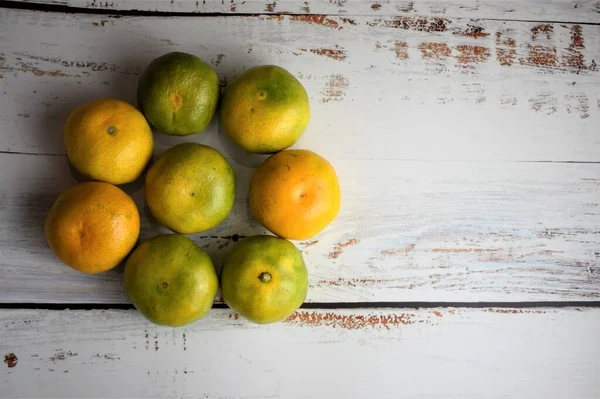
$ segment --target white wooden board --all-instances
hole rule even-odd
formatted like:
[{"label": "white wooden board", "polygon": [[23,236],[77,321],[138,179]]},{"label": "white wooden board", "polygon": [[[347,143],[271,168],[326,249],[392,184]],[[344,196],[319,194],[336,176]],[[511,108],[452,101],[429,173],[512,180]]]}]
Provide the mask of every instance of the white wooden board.
[{"label": "white wooden board", "polygon": [[465,310],[445,309],[415,310],[393,310],[301,311],[286,322],[268,326],[252,325],[226,310],[212,310],[204,321],[179,329],[157,327],[146,323],[136,311],[70,311],[0,310],[0,354],[5,360],[0,366],[0,398],[58,397],[71,398],[175,397],[180,398],[542,398],[596,398],[600,396],[598,380],[600,348],[592,337],[600,328],[600,309],[532,309],[528,310],[498,309]]},{"label": "white wooden board", "polygon": [[[309,302],[413,301],[474,301],[597,300],[600,293],[600,185],[598,164],[466,162],[439,162],[351,160],[333,159],[334,165],[339,169],[344,196],[341,215],[327,230],[312,240],[297,242],[309,267],[310,279]],[[51,255],[43,235],[43,224],[48,210],[57,196],[74,182],[65,156],[0,154],[0,281],[0,301],[11,302],[122,303],[128,301],[122,287],[122,267],[102,275],[88,276],[69,269]],[[211,232],[190,236],[210,254],[218,266],[236,238],[265,232],[249,213],[246,198],[248,182],[253,169],[230,159],[237,175],[238,197],[233,212],[225,222]],[[150,220],[144,206],[142,182],[124,187],[134,197],[142,215],[142,239],[168,231]]]},{"label": "white wooden board", "polygon": [[[279,64],[297,75],[308,90],[312,105],[312,120],[298,146],[322,152],[332,159],[359,160],[377,159],[551,161],[600,161],[600,92],[600,73],[596,64],[600,61],[600,26],[414,17],[363,17],[275,16],[183,18],[147,17],[112,18],[101,15],[68,14],[0,9],[0,90],[1,151],[35,153],[65,154],[60,135],[67,114],[85,101],[105,95],[134,102],[138,73],[154,58],[171,51],[188,51],[212,62],[224,83],[257,64]],[[189,140],[205,140],[206,132]]]},{"label": "white wooden board", "polygon": [[93,9],[108,10],[149,11],[189,13],[216,13],[237,14],[256,13],[285,14],[283,13],[300,14],[355,15],[409,15],[520,20],[537,21],[582,22],[600,23],[600,3],[596,0],[421,0],[310,0],[306,1],[300,0],[15,0],[24,3],[35,3]]},{"label": "white wooden board", "polygon": [[[127,303],[121,284],[121,268],[99,276],[85,276],[68,269],[50,255],[42,234],[43,219],[56,196],[73,182],[60,136],[66,114],[86,100],[106,95],[133,101],[139,71],[153,58],[171,50],[191,51],[212,62],[225,82],[255,64],[274,63],[289,68],[306,84],[314,107],[311,125],[296,147],[312,149],[328,158],[339,172],[344,195],[342,214],[333,225],[316,239],[299,244],[311,268],[310,302],[595,300],[600,294],[600,279],[597,274],[600,249],[600,203],[599,164],[570,162],[600,161],[598,88],[600,77],[594,62],[600,58],[600,26],[511,22],[434,19],[310,17],[289,16],[227,17],[188,18],[112,17],[0,9],[0,91],[0,222],[0,300],[10,302]],[[246,155],[222,137],[215,122],[207,132],[184,139],[156,134],[156,154],[183,140],[203,142],[219,149],[230,159],[238,179],[238,204],[228,221],[207,234],[194,236],[219,265],[233,238],[264,232],[248,212],[245,199],[249,176],[263,158]],[[142,237],[166,232],[144,216]],[[140,181],[127,187],[145,216]]]},{"label": "white wooden board", "polygon": [[[463,1],[350,1],[34,0],[38,3],[93,9],[233,14],[229,16],[133,16],[43,12],[0,8],[0,303],[128,303],[122,288],[122,267],[101,275],[87,276],[69,269],[51,256],[43,236],[43,218],[59,193],[77,181],[65,158],[61,130],[68,112],[85,101],[106,95],[134,102],[137,78],[148,61],[171,50],[195,53],[216,67],[224,86],[250,66],[277,63],[298,76],[310,94],[313,115],[308,131],[296,147],[315,150],[329,159],[339,172],[344,196],[340,218],[315,239],[297,243],[310,267],[309,303],[347,302],[596,301],[600,293],[600,91],[600,4],[596,1]],[[598,379],[600,348],[589,335],[600,328],[600,308],[477,309],[433,309],[394,309],[302,310],[283,323],[267,326],[252,325],[227,309],[213,309],[204,320],[178,330],[150,325],[136,310],[74,311],[0,309],[0,397],[405,398],[511,398],[600,398]],[[198,141],[215,147],[226,155],[237,173],[238,197],[232,216],[217,229],[192,237],[218,264],[236,241],[265,232],[252,217],[245,202],[249,176],[264,157],[246,155],[226,140],[214,122],[206,133],[183,139],[156,134],[156,156],[180,141]],[[142,216],[142,239],[168,231],[148,218],[139,181],[123,187],[134,197]]]}]

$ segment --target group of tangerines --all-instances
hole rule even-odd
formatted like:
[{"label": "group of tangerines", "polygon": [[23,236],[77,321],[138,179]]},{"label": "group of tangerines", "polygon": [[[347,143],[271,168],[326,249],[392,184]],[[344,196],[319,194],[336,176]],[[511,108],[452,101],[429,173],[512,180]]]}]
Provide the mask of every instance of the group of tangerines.
[{"label": "group of tangerines", "polygon": [[[312,151],[286,149],[296,143],[307,127],[310,117],[309,99],[305,88],[293,75],[279,66],[267,65],[251,68],[228,85],[221,98],[218,75],[212,67],[193,54],[171,52],[155,59],[145,68],[138,81],[137,100],[140,110],[124,101],[113,99],[95,100],[72,111],[64,128],[65,149],[70,163],[86,180],[62,192],[51,208],[45,222],[45,236],[53,253],[68,266],[85,273],[99,273],[112,269],[125,260],[124,288],[135,307],[151,322],[162,325],[181,326],[200,320],[210,310],[220,285],[222,298],[235,312],[256,323],[274,323],[289,317],[305,300],[308,289],[308,272],[301,253],[290,240],[304,240],[317,235],[335,219],[340,210],[341,192],[336,172],[329,162]],[[271,154],[255,171],[250,182],[248,198],[251,211],[258,221],[274,235],[258,235],[240,240],[226,256],[219,277],[210,256],[185,235],[211,230],[227,218],[235,204],[236,186],[233,168],[220,152],[210,146],[188,142],[175,145],[162,154],[145,174],[145,200],[152,217],[174,233],[155,236],[138,244],[140,229],[139,212],[132,198],[117,186],[141,178],[154,153],[152,126],[162,134],[184,136],[204,132],[220,106],[220,127],[233,142],[250,153]]]}]

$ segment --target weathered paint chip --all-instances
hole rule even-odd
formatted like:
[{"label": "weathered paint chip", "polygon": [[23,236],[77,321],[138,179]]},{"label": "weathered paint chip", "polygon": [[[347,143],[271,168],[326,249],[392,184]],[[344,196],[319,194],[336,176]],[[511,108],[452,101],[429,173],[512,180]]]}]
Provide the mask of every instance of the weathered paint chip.
[{"label": "weathered paint chip", "polygon": [[13,368],[17,365],[18,361],[18,360],[17,356],[13,353],[7,353],[4,358],[4,362],[7,366],[9,368]]},{"label": "weathered paint chip", "polygon": [[531,65],[536,66],[551,67],[557,65],[557,53],[556,48],[539,45],[532,45],[528,44],[529,51],[529,55],[525,62],[522,58],[520,63],[523,65]]},{"label": "weathered paint chip", "polygon": [[67,357],[71,357],[78,356],[78,353],[70,351],[64,352],[66,351],[58,350],[53,356],[49,357],[49,360],[55,363],[58,361],[61,361],[67,359]]},{"label": "weathered paint chip", "polygon": [[292,15],[289,20],[293,21],[306,22],[320,25],[328,27],[335,29],[341,29],[341,28],[338,22],[324,15]]},{"label": "weathered paint chip", "polygon": [[398,11],[407,13],[413,11],[414,11],[414,3],[413,1],[409,1],[406,5],[398,5],[397,7]]},{"label": "weathered paint chip", "polygon": [[585,49],[584,40],[582,33],[582,29],[580,25],[572,25],[570,34],[571,42],[567,50],[567,53],[562,62],[564,66],[576,69],[577,71],[584,70],[597,71],[597,66],[595,60],[591,61],[590,66],[586,65],[584,57],[579,50]]},{"label": "weathered paint chip", "polygon": [[573,25],[571,28],[571,43],[569,47],[569,49],[583,49],[585,48],[582,34],[582,30],[581,25]]},{"label": "weathered paint chip", "polygon": [[448,19],[442,18],[411,17],[397,16],[399,17],[377,19],[372,21],[367,22],[367,26],[378,27],[383,27],[426,32],[443,32],[447,30],[447,25],[451,23]]},{"label": "weathered paint chip", "polygon": [[547,115],[553,114],[553,113],[557,112],[558,108],[557,99],[553,94],[549,93],[543,93],[533,98],[529,99],[530,106],[534,111],[543,113]]},{"label": "weathered paint chip", "polygon": [[399,41],[395,41],[394,44],[394,50],[396,57],[397,58],[401,60],[405,60],[409,58],[408,53],[408,44],[405,42]]},{"label": "weathered paint chip", "polygon": [[321,101],[323,103],[335,101],[342,101],[346,94],[346,90],[349,85],[349,80],[344,75],[340,74],[334,74],[329,76],[324,89],[322,93],[324,96]]},{"label": "weathered paint chip", "polygon": [[408,247],[397,249],[390,249],[382,250],[380,253],[385,256],[391,256],[399,254],[406,254],[415,250],[416,244],[411,244],[407,246]]},{"label": "weathered paint chip", "polygon": [[438,253],[475,253],[492,252],[496,252],[501,251],[500,249],[496,249],[492,248],[493,249],[479,248],[434,248],[431,252]]},{"label": "weathered paint chip", "polygon": [[277,4],[275,1],[273,3],[269,3],[265,4],[265,12],[274,12]]},{"label": "weathered paint chip", "polygon": [[355,19],[348,18],[342,17],[340,17],[340,19],[343,23],[355,26],[357,25],[357,23]]},{"label": "weathered paint chip", "polygon": [[554,30],[552,25],[548,24],[540,24],[542,25],[538,25],[534,26],[531,30],[532,34],[532,40],[537,40],[540,35],[545,35],[546,39],[551,39]]},{"label": "weathered paint chip", "polygon": [[479,26],[468,24],[466,29],[462,30],[457,30],[453,32],[454,35],[468,37],[477,38],[475,39],[488,37],[490,34],[486,32],[484,28]]},{"label": "weathered paint chip", "polygon": [[353,238],[343,242],[338,242],[334,247],[333,251],[328,254],[328,258],[332,259],[336,259],[340,256],[344,249],[350,246],[354,246],[360,242],[361,241],[355,238]]},{"label": "weathered paint chip", "polygon": [[547,310],[529,309],[516,309],[494,308],[489,308],[488,307],[487,312],[503,314],[544,314],[549,312]]},{"label": "weathered paint chip", "polygon": [[44,76],[59,77],[67,77],[71,76],[78,77],[82,77],[79,75],[69,75],[59,70],[45,70],[33,65],[29,63],[22,62],[18,62],[16,66],[13,67],[9,66],[0,65],[0,72],[17,72],[30,73],[36,76],[40,77]]},{"label": "weathered paint chip", "polygon": [[451,50],[449,46],[445,43],[421,43],[418,47],[421,52],[422,57],[425,59],[430,59],[441,60],[450,56],[451,54]]},{"label": "weathered paint chip", "polygon": [[99,22],[92,22],[92,25],[97,27],[101,26],[102,27],[106,26],[104,25],[109,21],[107,20],[102,20]]},{"label": "weathered paint chip", "polygon": [[485,47],[480,46],[468,45],[459,45],[455,47],[459,53],[456,57],[459,64],[467,65],[471,64],[480,63],[485,61],[489,58],[491,54],[489,49]]},{"label": "weathered paint chip", "polygon": [[329,312],[318,312],[298,311],[287,319],[286,318],[285,323],[303,326],[340,328],[350,330],[357,330],[369,328],[376,329],[389,329],[405,325],[416,324],[415,313],[406,313],[387,315],[379,315],[377,314],[364,316],[362,315],[346,315]]},{"label": "weathered paint chip", "polygon": [[346,50],[340,46],[336,45],[332,48],[324,48],[308,49],[310,50],[304,49],[300,49],[303,51],[309,51],[314,54],[327,57],[339,61],[344,61],[347,57]]},{"label": "weathered paint chip", "polygon": [[579,115],[583,119],[589,117],[589,110],[590,110],[588,97],[582,93],[580,94],[566,95],[565,99],[567,103],[566,105],[566,109],[568,113],[575,113]]},{"label": "weathered paint chip", "polygon": [[331,280],[321,280],[317,282],[318,285],[337,286],[349,286],[351,287],[364,286],[381,285],[387,281],[383,279],[371,278],[356,278],[348,279],[339,277],[339,278]]},{"label": "weathered paint chip", "polygon": [[216,58],[210,61],[216,67],[218,67],[222,61],[225,56],[224,54],[218,54]]},{"label": "weathered paint chip", "polygon": [[101,354],[97,353],[91,357],[94,358],[102,358],[106,360],[119,360],[121,359],[118,355],[110,353],[106,353],[103,355],[99,355]]},{"label": "weathered paint chip", "polygon": [[517,53],[516,50],[516,41],[512,38],[506,36],[506,32],[500,32],[499,30],[496,34],[496,54],[498,63],[503,66],[512,66],[515,62]]},{"label": "weathered paint chip", "polygon": [[[284,18],[284,16],[280,14],[270,14],[272,15],[267,15],[267,19],[269,20],[273,20],[282,21]],[[257,16],[261,17],[260,15]]]}]

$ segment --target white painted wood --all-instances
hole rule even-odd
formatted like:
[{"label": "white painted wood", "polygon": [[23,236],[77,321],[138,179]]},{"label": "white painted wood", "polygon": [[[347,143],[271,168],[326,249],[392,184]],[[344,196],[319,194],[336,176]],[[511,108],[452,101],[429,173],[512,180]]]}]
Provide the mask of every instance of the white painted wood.
[{"label": "white painted wood", "polygon": [[[303,252],[310,274],[309,302],[414,301],[518,301],[541,300],[597,300],[600,293],[600,164],[473,162],[437,162],[343,159],[333,157],[332,161],[340,176],[343,195],[342,210],[337,220],[313,240],[296,243]],[[0,153],[0,302],[124,303],[128,301],[122,289],[122,268],[101,275],[87,276],[70,269],[51,256],[42,233],[45,215],[56,197],[74,181],[65,157]],[[208,233],[190,236],[208,252],[219,267],[233,240],[232,235],[246,236],[265,232],[251,215],[245,198],[252,169],[229,156],[237,177],[238,197],[233,212],[223,224]],[[136,201],[142,215],[142,238],[169,231],[150,221],[144,208],[142,182],[125,186]],[[220,141],[220,135],[207,135],[209,145]],[[158,153],[169,147],[159,143]]]},{"label": "white painted wood", "polygon": [[[60,264],[48,251],[42,232],[45,215],[57,195],[75,181],[65,158],[59,131],[68,112],[86,100],[105,95],[133,101],[138,73],[153,58],[173,49],[195,53],[213,64],[225,83],[252,65],[274,63],[292,70],[308,88],[313,106],[311,126],[297,147],[313,149],[330,159],[340,174],[344,196],[342,212],[334,224],[316,239],[298,243],[311,270],[308,302],[596,300],[600,294],[600,184],[598,163],[565,163],[561,161],[598,161],[600,109],[599,91],[600,26],[506,21],[476,21],[452,17],[598,22],[598,2],[527,1],[353,2],[217,2],[116,0],[109,2],[66,0],[62,4],[78,7],[192,12],[333,14],[329,16],[285,16],[170,18],[64,14],[0,9],[0,302],[128,303],[122,288],[122,268],[97,276],[82,275]],[[284,323],[268,326],[251,325],[226,309],[215,309],[201,322],[177,330],[150,325],[136,310],[86,311],[5,310],[0,312],[0,397],[205,397],[209,398],[384,397],[458,397],[597,398],[600,394],[597,379],[600,349],[588,339],[600,326],[599,309],[558,309],[302,310]],[[232,216],[214,231],[192,237],[219,264],[236,239],[264,232],[248,212],[245,195],[252,170],[263,158],[248,156],[225,141],[214,123],[207,133],[180,140],[156,134],[157,155],[181,140],[198,141],[217,147],[230,159],[238,177],[239,196]],[[166,232],[144,213],[141,181],[125,187],[142,210],[142,238]]]},{"label": "white painted wood", "polygon": [[[316,239],[301,244],[312,274],[308,302],[369,301],[460,301],[595,300],[600,294],[600,280],[597,274],[600,249],[598,164],[539,163],[513,161],[597,161],[600,149],[598,91],[600,76],[592,61],[600,58],[600,26],[591,26],[485,21],[479,31],[469,20],[317,17],[225,17],[189,18],[122,17],[45,13],[17,10],[0,10],[0,91],[0,204],[0,302],[127,303],[121,284],[121,268],[99,276],[82,275],[63,266],[50,255],[41,231],[46,212],[59,193],[73,183],[60,136],[66,114],[85,101],[102,95],[134,100],[138,71],[154,57],[173,50],[191,51],[211,61],[225,81],[253,64],[274,63],[288,68],[302,79],[311,95],[313,115],[310,127],[296,147],[312,149],[328,158],[339,172],[344,195],[343,208],[338,220]],[[251,235],[265,232],[250,215],[245,200],[249,177],[262,158],[247,155],[225,140],[214,122],[207,132],[183,139],[156,134],[156,154],[185,139],[215,146],[229,158],[237,173],[239,200],[230,218],[215,230],[195,237],[219,265],[234,235]],[[167,231],[147,220],[139,181],[127,187],[143,213],[143,238]]]},{"label": "white painted wood", "polygon": [[193,325],[178,329],[156,327],[145,322],[136,311],[66,311],[0,310],[0,356],[6,356],[7,363],[0,363],[0,397],[11,398],[56,397],[69,398],[94,397],[113,398],[136,397],[219,398],[554,398],[596,398],[600,396],[600,385],[597,380],[600,363],[600,348],[592,338],[600,326],[600,309],[468,310],[442,309],[420,310],[393,310],[303,311],[287,322],[266,326],[252,325],[226,310],[214,310],[203,320]]},{"label": "white painted wood", "polygon": [[105,10],[129,10],[196,13],[225,13],[229,14],[252,13],[275,13],[345,15],[410,15],[497,19],[572,22],[600,22],[600,4],[595,0],[451,0],[384,0],[380,1],[350,0],[260,0],[99,0],[16,0],[26,3],[35,3]]},{"label": "white painted wood", "polygon": [[[192,52],[214,65],[224,83],[251,66],[271,63],[281,65],[297,75],[309,91],[312,107],[312,123],[297,146],[314,149],[338,160],[381,159],[520,161],[600,161],[600,93],[600,74],[596,65],[600,60],[600,25],[546,24],[527,22],[408,17],[269,16],[188,18],[134,17],[53,13],[0,9],[0,66],[1,120],[0,151],[64,154],[60,133],[67,114],[75,107],[97,96],[112,96],[134,102],[138,74],[153,58],[174,50]],[[189,139],[201,141],[218,130],[215,124],[210,131]]]}]

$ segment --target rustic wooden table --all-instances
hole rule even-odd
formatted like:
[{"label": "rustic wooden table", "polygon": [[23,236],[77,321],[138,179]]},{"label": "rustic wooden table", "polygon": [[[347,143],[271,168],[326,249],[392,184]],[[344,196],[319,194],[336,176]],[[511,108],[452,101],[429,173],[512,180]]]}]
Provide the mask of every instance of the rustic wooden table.
[{"label": "rustic wooden table", "polygon": [[[178,0],[26,0],[0,3],[0,282],[0,397],[388,398],[448,397],[600,398],[600,347],[596,340],[600,325],[600,65],[600,2],[578,0],[300,1]],[[310,268],[310,290],[305,307],[284,323],[267,326],[250,325],[219,302],[204,320],[179,330],[154,326],[133,309],[122,288],[122,268],[97,276],[82,275],[59,263],[50,253],[42,233],[45,214],[59,193],[74,183],[60,136],[67,113],[85,101],[105,95],[134,102],[139,71],[154,58],[172,50],[190,52],[213,64],[224,84],[254,64],[279,64],[294,73],[309,90],[313,119],[297,148],[309,148],[329,158],[339,172],[344,196],[341,214],[334,224],[314,240],[298,243]],[[238,177],[239,197],[230,219],[213,231],[191,237],[219,263],[233,241],[264,231],[249,214],[245,198],[249,177],[262,158],[246,155],[227,142],[214,122],[208,132],[182,139],[156,134],[156,156],[184,139],[218,147],[230,160]],[[145,217],[141,182],[125,186],[142,211],[142,238],[167,231]]]}]

